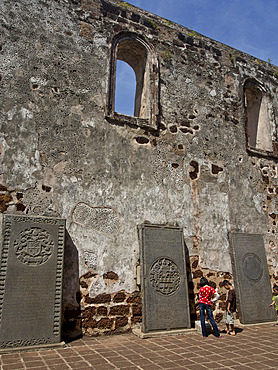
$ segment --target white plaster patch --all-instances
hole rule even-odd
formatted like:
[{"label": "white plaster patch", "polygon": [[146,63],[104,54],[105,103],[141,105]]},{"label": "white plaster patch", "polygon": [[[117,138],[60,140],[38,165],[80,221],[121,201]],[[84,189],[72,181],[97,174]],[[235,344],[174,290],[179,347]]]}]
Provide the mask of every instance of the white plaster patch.
[{"label": "white plaster patch", "polygon": [[215,90],[211,90],[210,93],[210,95],[214,97],[215,95],[216,97],[216,91]]},{"label": "white plaster patch", "polygon": [[76,177],[74,176],[73,175],[70,179],[72,183],[77,183],[78,181]]},{"label": "white plaster patch", "polygon": [[17,110],[17,106],[14,107],[10,110],[7,112],[7,118],[9,121],[13,119],[14,115],[15,115]]},{"label": "white plaster patch", "polygon": [[185,81],[187,84],[192,82],[191,79],[187,78]]},{"label": "white plaster patch", "polygon": [[263,200],[263,198],[261,194],[257,194],[253,196],[253,201],[257,211],[260,213],[262,212],[262,208],[261,204]]},{"label": "white plaster patch", "polygon": [[35,83],[41,86],[46,86],[47,84],[47,80],[32,76],[30,79],[31,84],[32,83]]},{"label": "white plaster patch", "polygon": [[102,37],[99,37],[97,34],[94,38],[94,42],[97,48],[98,47],[107,46],[107,42],[106,38]]},{"label": "white plaster patch", "polygon": [[33,117],[33,113],[27,109],[25,108],[21,108],[20,111],[21,115],[23,119],[32,119]]},{"label": "white plaster patch", "polygon": [[86,127],[84,128],[91,127],[95,127],[96,124],[95,123],[93,119],[92,119],[88,121],[82,121],[81,124],[82,122],[82,127]]}]

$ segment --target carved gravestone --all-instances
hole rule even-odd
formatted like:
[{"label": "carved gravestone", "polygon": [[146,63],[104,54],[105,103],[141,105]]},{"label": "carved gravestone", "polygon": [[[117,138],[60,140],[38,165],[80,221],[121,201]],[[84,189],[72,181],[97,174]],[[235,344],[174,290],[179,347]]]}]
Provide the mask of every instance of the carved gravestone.
[{"label": "carved gravestone", "polygon": [[274,308],[268,306],[272,301],[272,294],[264,244],[262,236],[258,234],[232,233],[230,235],[232,257],[233,271],[235,283],[235,287],[238,299],[238,306],[240,317],[240,321],[244,324],[249,324],[273,321],[276,321],[276,314]]},{"label": "carved gravestone", "polygon": [[185,247],[182,230],[181,228],[153,226],[149,225],[144,225],[139,228],[141,247],[142,281],[143,295],[142,331],[146,333],[151,331],[190,328],[190,321],[188,291],[185,254]]},{"label": "carved gravestone", "polygon": [[65,229],[65,220],[53,218],[4,215],[3,244],[1,251],[0,270],[0,349],[59,343],[61,339],[61,310],[62,288],[63,257]]}]

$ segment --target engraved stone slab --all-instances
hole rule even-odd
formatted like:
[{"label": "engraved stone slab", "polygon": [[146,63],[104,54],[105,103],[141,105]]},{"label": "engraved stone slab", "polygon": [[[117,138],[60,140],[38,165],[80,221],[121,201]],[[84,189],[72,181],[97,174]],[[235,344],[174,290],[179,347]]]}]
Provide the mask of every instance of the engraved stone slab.
[{"label": "engraved stone slab", "polygon": [[142,329],[144,333],[157,330],[165,330],[186,328],[190,328],[190,321],[188,291],[185,257],[185,247],[182,230],[181,228],[144,225],[139,228],[141,247],[142,279],[143,293],[143,318]]},{"label": "engraved stone slab", "polygon": [[0,268],[0,348],[4,349],[17,347],[59,343],[61,339],[61,311],[62,289],[63,258],[65,229],[65,220],[54,218],[5,215],[3,229],[3,243],[1,251]]},{"label": "engraved stone slab", "polygon": [[264,244],[262,236],[258,234],[232,233],[230,235],[233,270],[235,281],[235,287],[238,299],[238,305],[240,316],[240,321],[244,324],[249,324],[272,321],[276,321],[276,317],[275,310],[270,308],[268,304],[272,302],[272,294]]}]

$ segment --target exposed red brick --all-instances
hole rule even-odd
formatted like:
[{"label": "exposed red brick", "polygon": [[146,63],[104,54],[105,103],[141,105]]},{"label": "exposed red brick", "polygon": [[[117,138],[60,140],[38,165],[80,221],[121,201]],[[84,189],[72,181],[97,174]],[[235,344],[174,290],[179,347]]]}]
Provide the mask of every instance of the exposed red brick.
[{"label": "exposed red brick", "polygon": [[111,296],[110,294],[102,293],[95,297],[90,299],[90,303],[98,304],[103,303],[109,303],[111,300]]},{"label": "exposed red brick", "polygon": [[139,291],[134,291],[130,297],[128,297],[127,302],[128,303],[138,303],[138,304],[142,303],[142,300],[141,295]]},{"label": "exposed red brick", "polygon": [[97,321],[93,318],[89,318],[82,320],[82,327],[88,329],[88,328],[92,328],[93,329],[97,327]]},{"label": "exposed red brick", "polygon": [[99,315],[106,316],[107,314],[107,307],[103,306],[99,306],[101,307],[97,307],[97,315]]},{"label": "exposed red brick", "polygon": [[196,261],[193,261],[192,265],[191,265],[193,269],[197,268],[198,264],[198,260],[194,260]]},{"label": "exposed red brick", "polygon": [[0,194],[0,211],[1,213],[5,212],[8,208],[8,205],[7,204],[12,201],[12,196],[8,194]]},{"label": "exposed red brick", "polygon": [[26,206],[21,203],[17,203],[16,206],[16,210],[19,211],[23,212],[26,208]]},{"label": "exposed red brick", "polygon": [[114,295],[113,302],[117,303],[125,301],[126,297],[126,295],[124,291],[122,291],[118,292],[115,296]]},{"label": "exposed red brick", "polygon": [[215,276],[215,273],[209,272],[207,275],[207,277]]},{"label": "exposed red brick", "polygon": [[113,327],[114,319],[107,318],[103,318],[98,321],[97,326],[100,329],[111,329]]},{"label": "exposed red brick", "polygon": [[133,316],[131,319],[131,323],[133,324],[138,323],[142,321],[142,317],[140,316]]},{"label": "exposed red brick", "polygon": [[93,306],[88,306],[90,307],[86,307],[82,314],[82,318],[86,318],[91,317],[94,315],[95,315],[96,311],[96,308]]},{"label": "exposed red brick", "polygon": [[142,306],[140,305],[133,305],[132,308],[132,314],[135,316],[142,315]]},{"label": "exposed red brick", "polygon": [[201,270],[197,270],[192,273],[194,279],[195,278],[199,278],[203,277],[203,272]]},{"label": "exposed red brick", "polygon": [[117,328],[125,326],[128,324],[128,318],[126,317],[117,317],[115,323],[115,328]]},{"label": "exposed red brick", "polygon": [[109,314],[112,315],[123,315],[121,316],[128,315],[129,313],[129,306],[127,305],[117,305],[119,306],[114,306],[110,308],[110,310]]}]

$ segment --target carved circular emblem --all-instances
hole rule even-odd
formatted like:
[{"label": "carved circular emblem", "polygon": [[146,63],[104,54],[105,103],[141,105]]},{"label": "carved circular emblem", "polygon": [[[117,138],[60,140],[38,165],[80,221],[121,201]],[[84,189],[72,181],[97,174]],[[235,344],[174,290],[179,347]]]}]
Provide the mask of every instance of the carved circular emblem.
[{"label": "carved circular emblem", "polygon": [[153,264],[150,270],[149,278],[152,285],[155,290],[159,293],[163,295],[170,295],[176,292],[180,286],[181,280],[180,272],[177,266],[171,259],[162,257],[156,260]]},{"label": "carved circular emblem", "polygon": [[245,275],[249,280],[254,281],[258,281],[261,279],[263,272],[263,265],[261,260],[256,254],[252,253],[249,253],[245,254],[242,261],[243,271]]},{"label": "carved circular emblem", "polygon": [[53,252],[54,247],[54,243],[48,231],[43,229],[34,227],[22,231],[17,239],[14,243],[14,247],[15,253],[17,257],[21,262],[30,266],[36,266],[44,263],[48,261],[51,256]]}]

